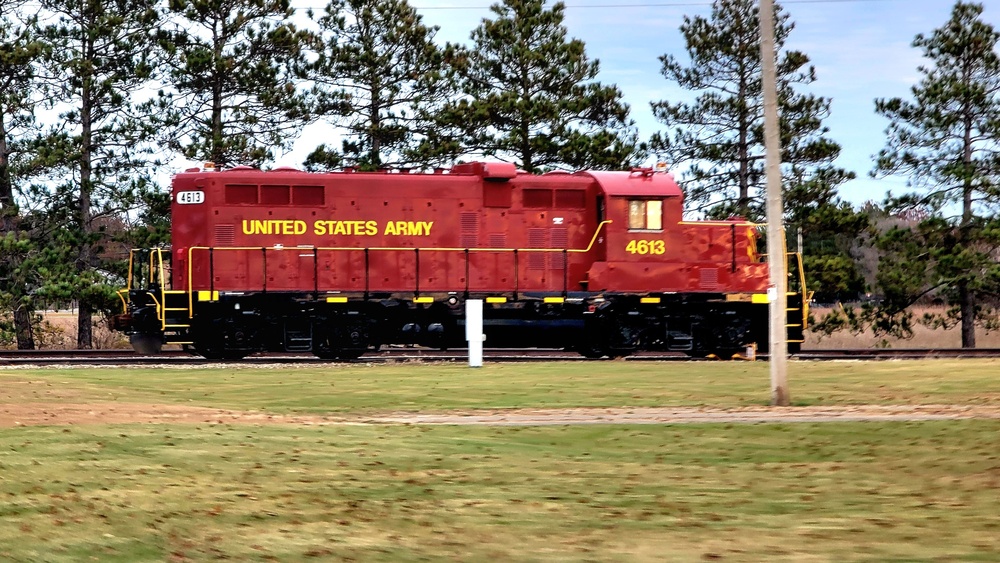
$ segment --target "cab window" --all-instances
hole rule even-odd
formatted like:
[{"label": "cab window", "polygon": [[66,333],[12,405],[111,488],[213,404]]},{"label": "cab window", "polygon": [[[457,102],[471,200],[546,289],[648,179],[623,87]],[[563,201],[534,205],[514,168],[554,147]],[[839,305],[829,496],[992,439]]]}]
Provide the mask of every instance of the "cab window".
[{"label": "cab window", "polygon": [[629,200],[629,230],[662,230],[662,224],[663,204],[662,200]]}]

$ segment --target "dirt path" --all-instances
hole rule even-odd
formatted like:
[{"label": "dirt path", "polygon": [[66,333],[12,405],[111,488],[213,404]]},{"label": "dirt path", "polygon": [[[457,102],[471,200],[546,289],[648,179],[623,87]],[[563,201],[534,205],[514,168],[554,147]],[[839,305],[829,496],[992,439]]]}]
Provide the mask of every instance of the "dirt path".
[{"label": "dirt path", "polygon": [[707,407],[656,407],[525,409],[478,409],[429,412],[389,411],[376,413],[336,415],[286,415],[255,411],[243,411],[178,404],[144,403],[98,400],[80,390],[54,384],[50,381],[6,376],[0,389],[0,428],[34,425],[70,425],[136,423],[249,424],[323,425],[348,424],[402,424],[526,426],[580,424],[651,424],[860,421],[915,420],[1000,419],[1000,404],[970,406],[956,405],[881,405],[711,408]]},{"label": "dirt path", "polygon": [[369,415],[326,416],[286,415],[164,404],[112,403],[69,403],[30,402],[26,403],[0,403],[0,427],[35,425],[66,425],[134,423],[266,424],[317,425],[352,424],[515,425],[623,424],[799,422],[919,420],[1000,419],[1000,407],[972,407],[948,405],[886,406],[867,405],[836,407],[752,407],[728,409],[669,407],[472,410],[435,413],[393,412]]}]

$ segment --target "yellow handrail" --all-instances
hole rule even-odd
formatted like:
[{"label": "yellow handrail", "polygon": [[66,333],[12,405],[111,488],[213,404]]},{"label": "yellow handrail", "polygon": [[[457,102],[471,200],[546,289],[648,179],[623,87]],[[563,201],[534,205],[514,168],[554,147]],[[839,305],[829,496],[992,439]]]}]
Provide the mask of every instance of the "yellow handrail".
[{"label": "yellow handrail", "polygon": [[126,294],[130,291],[126,288],[127,289],[121,289],[116,292],[116,294],[122,302],[123,308],[123,314],[128,314],[128,306],[127,301],[123,295]]},{"label": "yellow handrail", "polygon": [[682,221],[678,222],[679,225],[702,226],[708,225],[713,226],[729,226],[733,225],[738,226],[746,226],[758,228],[766,226],[766,223],[756,223],[749,221],[736,221],[714,220],[706,220],[702,221]]},{"label": "yellow handrail", "polygon": [[256,246],[222,247],[194,246],[188,248],[187,265],[187,277],[188,309],[189,317],[193,312],[193,251],[232,251],[273,250],[277,251],[290,250],[300,251],[304,250],[341,251],[394,251],[469,252],[549,252],[586,253],[591,251],[602,229],[607,225],[614,222],[610,220],[604,220],[599,223],[587,247],[582,249],[542,248],[483,248],[479,247],[471,248],[449,247],[310,247],[292,246],[268,247]]}]

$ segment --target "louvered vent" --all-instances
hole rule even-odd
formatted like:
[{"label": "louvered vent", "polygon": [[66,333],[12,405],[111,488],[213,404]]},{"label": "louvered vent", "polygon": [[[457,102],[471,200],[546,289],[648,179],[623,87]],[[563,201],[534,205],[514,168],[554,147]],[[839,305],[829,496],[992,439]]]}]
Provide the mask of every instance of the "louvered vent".
[{"label": "louvered vent", "polygon": [[[563,249],[567,248],[568,242],[568,231],[564,228],[554,228],[550,230],[551,238],[551,243],[553,248],[559,249]],[[565,266],[565,255],[562,253],[551,253],[551,268],[553,269],[562,270]]]},{"label": "louvered vent", "polygon": [[215,226],[214,246],[234,246],[235,242],[235,225],[231,224],[219,224]]},{"label": "louvered vent", "polygon": [[506,237],[504,233],[491,233],[489,236],[489,248],[506,248]]},{"label": "louvered vent", "polygon": [[700,288],[707,290],[714,290],[718,289],[718,268],[702,268],[700,271]]},{"label": "louvered vent", "polygon": [[460,245],[464,248],[474,248],[478,246],[479,217],[477,213],[471,212],[462,212],[460,218],[460,225],[461,229],[460,238]]},{"label": "louvered vent", "polygon": [[[547,229],[541,228],[530,228],[528,234],[528,248],[546,248],[548,235]],[[527,258],[528,270],[544,270],[546,261],[546,253],[538,252],[529,252]]]}]

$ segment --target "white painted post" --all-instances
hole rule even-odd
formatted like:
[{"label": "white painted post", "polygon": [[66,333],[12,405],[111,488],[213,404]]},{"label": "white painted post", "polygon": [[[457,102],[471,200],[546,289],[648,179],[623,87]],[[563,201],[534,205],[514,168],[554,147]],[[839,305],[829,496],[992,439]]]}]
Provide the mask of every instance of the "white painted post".
[{"label": "white painted post", "polygon": [[467,300],[465,304],[466,310],[466,340],[468,341],[469,361],[469,367],[482,367],[483,363],[483,343],[484,339],[483,328],[483,300],[479,299]]}]

